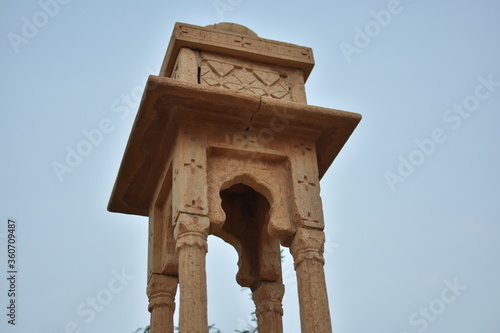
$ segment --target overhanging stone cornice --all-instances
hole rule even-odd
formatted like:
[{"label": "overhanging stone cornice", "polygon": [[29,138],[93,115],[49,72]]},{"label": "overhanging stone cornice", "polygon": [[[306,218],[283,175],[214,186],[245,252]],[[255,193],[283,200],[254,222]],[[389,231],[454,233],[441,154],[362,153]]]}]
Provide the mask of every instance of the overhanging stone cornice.
[{"label": "overhanging stone cornice", "polygon": [[268,125],[273,118],[285,115],[289,122],[276,136],[276,141],[283,137],[300,137],[306,135],[315,141],[319,175],[321,179],[361,119],[361,114],[285,101],[255,95],[238,93],[216,87],[204,86],[160,76],[150,76],[134,123],[108,207],[108,211],[147,216],[157,181],[163,171],[169,151],[174,144],[177,126],[181,122],[190,121],[216,123],[225,128],[235,130],[254,130]]}]

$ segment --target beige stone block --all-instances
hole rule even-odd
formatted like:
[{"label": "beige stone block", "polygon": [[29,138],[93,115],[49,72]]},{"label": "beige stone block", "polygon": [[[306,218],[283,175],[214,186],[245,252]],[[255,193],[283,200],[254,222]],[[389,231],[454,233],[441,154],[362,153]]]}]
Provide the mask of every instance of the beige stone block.
[{"label": "beige stone block", "polygon": [[199,83],[199,59],[200,57],[199,52],[192,50],[188,48],[181,48],[178,53],[174,68],[170,77],[174,79],[195,83]]}]

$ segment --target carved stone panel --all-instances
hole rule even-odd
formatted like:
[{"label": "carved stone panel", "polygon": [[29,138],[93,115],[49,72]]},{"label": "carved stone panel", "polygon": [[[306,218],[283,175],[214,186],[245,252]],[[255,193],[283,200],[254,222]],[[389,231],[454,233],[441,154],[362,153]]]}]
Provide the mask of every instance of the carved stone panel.
[{"label": "carved stone panel", "polygon": [[177,140],[177,147],[173,163],[173,186],[172,190],[173,196],[173,217],[174,225],[180,213],[197,214],[203,215],[208,212],[206,179],[207,175],[206,170],[206,150],[204,146],[204,140],[193,130],[186,128],[179,130]]},{"label": "carved stone panel", "polygon": [[202,58],[200,66],[200,84],[219,87],[237,92],[252,94],[290,101],[294,100],[291,93],[291,82],[285,69],[279,69],[275,66],[271,66],[229,57],[218,56],[202,52]]},{"label": "carved stone panel", "polygon": [[295,222],[297,226],[319,229],[324,229],[324,224],[320,192],[320,186],[316,162],[316,153],[314,144],[305,140],[297,141],[293,140],[290,144],[290,158],[292,161],[292,176],[294,192],[294,200],[297,214]]}]

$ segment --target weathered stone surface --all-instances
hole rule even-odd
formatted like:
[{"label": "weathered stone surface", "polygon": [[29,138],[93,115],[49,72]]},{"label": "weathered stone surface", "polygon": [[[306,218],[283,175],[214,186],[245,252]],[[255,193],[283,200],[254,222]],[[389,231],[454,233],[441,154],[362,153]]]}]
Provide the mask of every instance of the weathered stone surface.
[{"label": "weathered stone surface", "polygon": [[253,293],[252,297],[256,306],[256,314],[258,321],[260,333],[283,332],[282,323],[283,310],[282,301],[284,293],[284,285],[280,282],[263,282]]},{"label": "weathered stone surface", "polygon": [[151,327],[154,327],[157,332],[173,333],[174,329],[173,324],[173,316],[175,308],[175,298],[178,282],[177,277],[157,274],[152,274],[148,280],[147,293],[149,300],[149,307],[148,309],[151,313]]},{"label": "weathered stone surface", "polygon": [[[242,94],[223,89],[156,76],[150,76],[132,131],[108,208],[112,211],[148,216],[150,204],[157,189],[158,181],[171,161],[179,128],[183,124],[195,131],[204,131],[207,137],[220,142],[211,144],[215,146],[224,145],[234,150],[248,150],[256,154],[270,155],[269,152],[282,155],[286,152],[301,151],[295,145],[306,145],[315,157],[316,172],[305,164],[296,168],[307,167],[310,179],[322,177],[360,120],[360,115],[354,113],[284,101],[250,94]],[[293,144],[288,140],[294,140]]]},{"label": "weathered stone surface", "polygon": [[284,289],[281,276],[280,243],[290,249],[294,258],[298,284],[302,332],[331,332],[331,327],[323,265],[324,222],[320,194],[320,180],[347,140],[361,118],[359,114],[307,105],[304,84],[314,64],[311,49],[299,46],[259,38],[253,31],[240,25],[226,23],[203,27],[178,23],[175,27],[160,75],[149,77],[108,207],[109,211],[149,216],[148,294],[150,298],[152,332],[172,332],[173,299],[178,282],[180,291],[180,333],[207,332],[207,302],[205,256],[208,249],[207,236],[212,233],[234,246],[239,255],[237,283],[252,290],[260,332],[282,332],[282,300]]},{"label": "weathered stone surface", "polygon": [[224,56],[215,53],[205,52],[200,52],[200,84],[228,89],[235,92],[251,94],[301,103],[306,104],[303,77],[295,74],[302,72],[297,69],[265,64],[261,64],[234,57]]},{"label": "weathered stone surface", "polygon": [[[170,77],[176,60],[176,56],[181,48],[188,48],[206,51],[248,59],[258,62],[293,68],[297,68],[303,71],[304,81],[308,77],[314,65],[314,61],[311,48],[260,38],[255,33],[251,33],[249,29],[235,24],[222,24],[203,27],[191,25],[183,23],[177,23],[174,29],[160,74],[160,75]],[[242,32],[245,28],[247,32]]]}]

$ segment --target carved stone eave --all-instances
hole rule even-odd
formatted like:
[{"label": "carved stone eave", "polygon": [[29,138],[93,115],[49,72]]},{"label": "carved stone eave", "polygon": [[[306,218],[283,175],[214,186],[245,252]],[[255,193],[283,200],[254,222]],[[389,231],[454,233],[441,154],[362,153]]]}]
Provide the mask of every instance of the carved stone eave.
[{"label": "carved stone eave", "polygon": [[315,142],[318,166],[319,178],[323,176],[361,119],[360,114],[253,95],[234,92],[224,89],[191,83],[160,76],[150,76],[135,120],[108,206],[108,211],[147,216],[158,183],[175,142],[178,124],[191,120],[195,123],[214,123],[228,129],[234,129],[243,131],[268,127],[275,117],[290,119],[275,136],[275,140],[293,137],[304,137]]},{"label": "carved stone eave", "polygon": [[182,23],[176,23],[171,38],[161,70],[160,75],[170,77],[180,48],[190,48],[201,51],[207,51],[244,58],[249,58],[255,61],[288,67],[297,68],[303,70],[304,81],[306,81],[314,66],[314,60],[311,48],[270,40],[269,40],[250,35],[239,35],[228,32],[215,30],[212,26],[203,27]]}]

